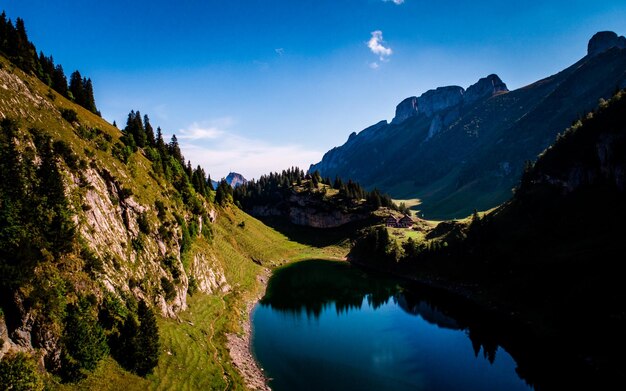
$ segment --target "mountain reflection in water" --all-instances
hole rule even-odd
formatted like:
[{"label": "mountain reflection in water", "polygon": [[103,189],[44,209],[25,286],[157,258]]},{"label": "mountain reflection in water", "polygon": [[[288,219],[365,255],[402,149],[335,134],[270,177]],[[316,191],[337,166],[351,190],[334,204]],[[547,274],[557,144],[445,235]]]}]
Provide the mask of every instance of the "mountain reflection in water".
[{"label": "mountain reflection in water", "polygon": [[464,307],[439,303],[418,290],[410,289],[395,279],[367,273],[347,263],[314,260],[301,262],[276,270],[269,282],[266,293],[253,315],[253,347],[259,361],[273,380],[270,384],[274,390],[299,389],[354,389],[365,390],[440,389],[444,390],[499,389],[529,389],[528,384],[518,376],[515,360],[505,351],[501,349],[487,326],[466,316]]}]

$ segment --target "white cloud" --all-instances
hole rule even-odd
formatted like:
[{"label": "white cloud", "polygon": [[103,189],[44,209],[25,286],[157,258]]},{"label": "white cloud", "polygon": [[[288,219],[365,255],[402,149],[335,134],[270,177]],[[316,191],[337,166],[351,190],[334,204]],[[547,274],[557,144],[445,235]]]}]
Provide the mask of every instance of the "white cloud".
[{"label": "white cloud", "polygon": [[178,132],[177,138],[183,140],[195,140],[216,139],[225,133],[223,129],[232,126],[235,122],[229,117],[225,117],[210,121],[206,121],[201,123],[195,122],[193,123],[185,129],[180,129]]},{"label": "white cloud", "polygon": [[373,53],[379,56],[379,61],[387,61],[386,57],[390,56],[393,52],[391,48],[384,46],[383,33],[379,29],[375,31],[371,32],[371,37],[367,44],[367,45],[372,52]]},{"label": "white cloud", "polygon": [[404,2],[404,0],[382,0],[385,2],[392,2],[397,5],[403,4]]},{"label": "white cloud", "polygon": [[368,64],[371,69],[377,69],[379,68],[379,64],[376,62],[372,62]]},{"label": "white cloud", "polygon": [[195,123],[184,129],[179,130],[177,134],[183,154],[194,166],[201,165],[214,181],[226,176],[231,171],[239,172],[248,179],[254,178],[258,179],[261,175],[282,170],[292,166],[297,166],[306,171],[309,165],[320,160],[322,153],[318,151],[309,150],[300,145],[294,144],[272,144],[262,140],[254,139],[238,135],[227,128],[234,122],[223,121],[224,127],[215,126],[220,120],[200,123]]},{"label": "white cloud", "polygon": [[279,56],[283,56],[285,51],[285,49],[283,48],[276,48],[275,51]]},{"label": "white cloud", "polygon": [[212,127],[201,127],[194,123],[189,129],[181,130],[177,138],[183,140],[193,140],[214,139],[220,136],[223,132],[216,128]]}]

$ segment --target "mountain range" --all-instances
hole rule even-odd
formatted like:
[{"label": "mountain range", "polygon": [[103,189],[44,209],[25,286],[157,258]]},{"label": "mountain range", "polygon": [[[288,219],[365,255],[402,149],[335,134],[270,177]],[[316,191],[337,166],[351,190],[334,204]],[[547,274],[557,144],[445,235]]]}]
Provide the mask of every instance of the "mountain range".
[{"label": "mountain range", "polygon": [[552,143],[556,136],[578,118],[597,106],[599,99],[607,99],[619,89],[626,87],[626,39],[613,32],[598,32],[590,39],[586,56],[560,72],[510,92],[505,84],[495,73],[483,78],[466,89],[458,86],[440,87],[403,100],[396,108],[396,115],[390,123],[385,120],[350,135],[346,143],[327,152],[319,163],[310,166],[309,172],[317,170],[325,177],[352,178],[370,189],[376,187],[399,199],[419,198],[422,203],[418,206],[423,216],[436,219],[453,218],[469,215],[473,209],[484,210],[494,207],[508,199],[526,164]]}]

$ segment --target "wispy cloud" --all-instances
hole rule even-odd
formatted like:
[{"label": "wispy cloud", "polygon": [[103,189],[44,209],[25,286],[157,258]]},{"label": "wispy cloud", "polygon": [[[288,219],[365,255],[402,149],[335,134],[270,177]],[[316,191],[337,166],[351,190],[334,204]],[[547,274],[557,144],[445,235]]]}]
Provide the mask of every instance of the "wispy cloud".
[{"label": "wispy cloud", "polygon": [[404,0],[382,0],[385,2],[392,2],[397,5],[403,4],[404,2]]},{"label": "wispy cloud", "polygon": [[203,123],[195,122],[193,123],[185,129],[180,129],[176,138],[183,140],[200,140],[215,139],[221,136],[226,132],[222,129],[232,126],[234,122],[231,117],[225,117],[214,120],[202,122]]},{"label": "wispy cloud", "polygon": [[[216,180],[227,175],[231,171],[239,172],[247,178],[258,178],[262,175],[281,170],[293,166],[299,166],[303,171],[307,169],[309,164],[317,162],[322,156],[321,152],[307,149],[297,144],[273,144],[262,140],[249,138],[239,135],[228,129],[234,121],[217,120],[191,124],[185,129],[180,129],[177,133],[183,154],[194,166],[199,164]],[[224,127],[217,126],[220,122]]]},{"label": "wispy cloud", "polygon": [[[393,52],[391,48],[384,46],[383,32],[379,30],[374,30],[376,31],[371,32],[371,37],[367,44],[368,48],[370,49],[373,54],[377,55],[380,62],[387,62],[389,56],[391,56]],[[377,62],[373,62],[369,64],[370,68],[375,69],[379,68],[379,64]]]},{"label": "wispy cloud", "polygon": [[280,56],[283,56],[285,51],[285,49],[283,48],[278,48],[274,49],[276,53]]}]

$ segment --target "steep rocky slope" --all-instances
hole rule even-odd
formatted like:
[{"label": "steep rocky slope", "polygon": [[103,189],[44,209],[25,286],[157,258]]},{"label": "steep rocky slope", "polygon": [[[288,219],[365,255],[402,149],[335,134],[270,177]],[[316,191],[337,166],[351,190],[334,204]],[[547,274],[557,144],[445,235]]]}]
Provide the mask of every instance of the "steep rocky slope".
[{"label": "steep rocky slope", "polygon": [[600,98],[609,98],[617,89],[626,86],[626,50],[620,37],[610,32],[601,32],[590,39],[588,55],[561,72],[514,91],[508,91],[505,84],[495,75],[487,76],[465,90],[457,86],[442,87],[426,92],[419,97],[408,98],[398,105],[395,118],[389,123],[382,121],[358,133],[352,133],[345,144],[326,153],[321,162],[311,166],[310,171],[319,170],[323,176],[351,178],[370,188],[378,187],[396,198],[421,198],[421,211],[429,218],[447,218],[467,215],[474,209],[489,209],[509,198],[513,187],[520,176],[526,161],[531,160],[551,143],[557,133],[562,131],[577,118],[595,107]]},{"label": "steep rocky slope", "polygon": [[[76,306],[87,308],[87,318],[112,341],[123,327],[106,325],[137,310],[137,303],[144,301],[162,317],[176,319],[187,309],[190,295],[195,293],[195,303],[212,302],[219,303],[214,316],[224,317],[219,330],[211,317],[201,319],[207,324],[198,324],[207,342],[195,347],[190,356],[210,359],[202,381],[194,380],[199,388],[226,387],[243,388],[243,382],[226,355],[216,361],[217,354],[226,350],[224,332],[238,332],[246,303],[261,285],[256,276],[264,267],[282,263],[288,257],[296,257],[305,247],[293,243],[237,209],[234,205],[216,205],[211,191],[207,196],[196,193],[190,185],[173,184],[149,157],[150,151],[146,148],[124,154],[123,133],[96,115],[69,101],[0,56],[0,107],[3,185],[0,200],[3,225],[0,236],[2,243],[0,265],[0,360],[9,350],[26,352],[38,359],[39,367],[61,378],[48,378],[50,386],[57,387],[59,380],[77,380],[89,375],[90,366],[68,377],[68,359],[68,317]],[[155,387],[171,377],[170,365],[179,365],[183,357],[173,357],[170,351],[180,349],[179,342],[200,331],[187,331],[182,336],[165,320],[158,320],[175,339],[161,340],[160,363],[150,381]],[[31,217],[46,222],[45,238],[65,245],[62,250],[44,242],[28,244],[21,238],[38,237],[28,233]],[[186,384],[198,374],[195,367],[177,373],[178,384]],[[102,376],[125,371],[106,358]],[[35,205],[37,209],[18,216],[11,214],[21,206]],[[141,378],[124,374],[126,384],[147,384]],[[106,388],[112,385],[90,382],[89,388]],[[58,197],[58,205],[51,203],[52,196]],[[48,183],[49,177],[59,180]],[[17,182],[19,189],[10,187]]]}]

